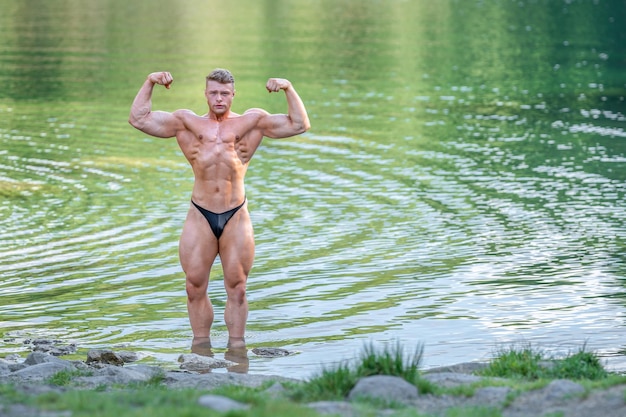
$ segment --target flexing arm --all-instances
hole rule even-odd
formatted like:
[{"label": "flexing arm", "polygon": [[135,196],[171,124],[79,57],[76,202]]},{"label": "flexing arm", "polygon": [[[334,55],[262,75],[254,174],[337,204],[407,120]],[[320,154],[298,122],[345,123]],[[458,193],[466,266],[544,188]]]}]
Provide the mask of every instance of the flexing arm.
[{"label": "flexing arm", "polygon": [[151,111],[152,103],[151,99],[153,90],[155,84],[164,85],[168,90],[173,79],[169,72],[156,72],[150,74],[138,92],[132,104],[129,119],[129,123],[134,127],[143,132],[153,136],[167,138],[175,136],[178,131],[184,128],[182,121],[176,116],[171,113],[160,111]]},{"label": "flexing arm", "polygon": [[283,138],[293,136],[307,131],[310,127],[310,123],[306,109],[301,99],[291,83],[287,79],[274,78],[270,78],[265,86],[269,93],[284,90],[289,110],[287,115],[281,114],[272,115],[268,114],[260,120],[259,126],[264,136],[272,138]]}]

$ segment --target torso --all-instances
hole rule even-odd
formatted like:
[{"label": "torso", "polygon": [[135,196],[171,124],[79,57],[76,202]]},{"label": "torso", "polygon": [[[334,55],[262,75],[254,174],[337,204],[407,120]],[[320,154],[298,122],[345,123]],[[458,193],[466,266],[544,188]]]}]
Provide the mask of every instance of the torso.
[{"label": "torso", "polygon": [[178,143],[183,153],[191,165],[195,179],[192,194],[192,200],[207,209],[219,213],[226,211],[241,204],[245,198],[244,179],[250,159],[262,141],[262,134],[255,128],[260,115],[254,112],[241,115],[230,113],[230,117],[220,121],[212,119],[207,116],[197,116],[192,111],[183,110],[176,113],[182,119],[186,129],[178,133],[177,138]]}]

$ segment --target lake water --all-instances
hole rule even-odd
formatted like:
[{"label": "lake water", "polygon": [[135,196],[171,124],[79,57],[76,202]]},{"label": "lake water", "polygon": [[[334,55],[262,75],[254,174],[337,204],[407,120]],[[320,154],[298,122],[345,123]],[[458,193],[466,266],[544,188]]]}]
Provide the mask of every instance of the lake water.
[{"label": "lake water", "polygon": [[[399,340],[409,351],[424,343],[424,368],[490,358],[498,348],[524,343],[558,356],[585,346],[599,353],[610,368],[626,371],[626,10],[623,1],[554,0],[408,1],[399,0],[217,1],[4,0],[0,26],[0,356],[29,351],[24,341],[34,338],[54,338],[78,344],[81,359],[89,347],[141,351],[145,361],[175,367],[177,356],[190,351],[191,335],[185,303],[184,280],[177,253],[178,238],[189,202],[193,176],[175,141],[147,137],[126,123],[134,95],[150,71],[168,70],[176,78],[171,90],[155,90],[154,109],[205,112],[204,76],[215,67],[230,68],[236,78],[235,112],[259,106],[273,112],[286,112],[284,96],[264,91],[267,77],[290,78],[307,106],[313,127],[305,135],[283,140],[266,139],[251,163],[246,182],[258,251],[249,282],[248,347],[282,347],[300,353],[275,360],[249,356],[249,371],[305,378],[325,366],[355,357],[367,342],[382,346]],[[213,269],[209,291],[217,313],[212,335],[215,357],[223,357],[227,336],[223,322],[224,292],[220,266]]]}]

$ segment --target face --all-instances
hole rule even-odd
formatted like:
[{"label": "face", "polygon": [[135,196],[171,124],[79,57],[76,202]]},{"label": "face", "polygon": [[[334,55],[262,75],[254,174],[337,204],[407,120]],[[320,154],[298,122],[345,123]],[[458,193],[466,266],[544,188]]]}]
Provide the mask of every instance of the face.
[{"label": "face", "polygon": [[222,115],[229,111],[230,109],[235,92],[234,87],[232,83],[224,84],[209,79],[205,92],[210,111],[217,115]]}]

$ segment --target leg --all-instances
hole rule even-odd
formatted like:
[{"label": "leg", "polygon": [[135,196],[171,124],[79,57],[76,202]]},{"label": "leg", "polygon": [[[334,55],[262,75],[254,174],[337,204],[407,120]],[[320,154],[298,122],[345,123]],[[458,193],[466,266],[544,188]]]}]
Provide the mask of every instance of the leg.
[{"label": "leg", "polygon": [[228,348],[224,355],[224,359],[238,363],[235,365],[227,368],[228,372],[241,373],[247,373],[249,369],[249,359],[247,355],[247,348],[244,346],[236,348],[228,347]]},{"label": "leg", "polygon": [[200,355],[209,357],[213,357],[214,355],[212,351],[212,346],[210,338],[206,337],[194,337],[192,343],[191,352]]},{"label": "leg", "polygon": [[195,207],[190,207],[183,229],[180,241],[179,250],[180,262],[186,276],[187,303],[189,318],[194,338],[209,338],[214,316],[213,308],[207,293],[210,271],[217,254],[217,242],[206,220]]},{"label": "leg", "polygon": [[225,320],[229,334],[229,340],[228,344],[229,348],[245,347],[244,337],[248,311],[248,305],[246,295],[246,282],[253,263],[255,246],[252,226],[246,204],[231,218],[220,239],[220,257],[224,272],[224,283],[227,295],[227,300],[225,310]]}]

